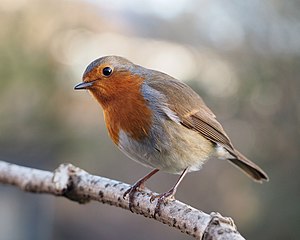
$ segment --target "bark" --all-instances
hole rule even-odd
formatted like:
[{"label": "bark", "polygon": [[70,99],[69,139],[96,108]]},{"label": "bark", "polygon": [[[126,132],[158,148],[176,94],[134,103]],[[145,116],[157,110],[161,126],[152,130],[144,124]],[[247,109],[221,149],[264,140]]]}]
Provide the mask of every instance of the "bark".
[{"label": "bark", "polygon": [[[92,200],[129,210],[128,205],[128,198],[123,199],[123,194],[131,185],[114,180],[89,174],[89,173],[81,169],[70,164],[62,164],[53,172],[46,171],[15,165],[0,160],[0,183],[13,185],[25,191],[36,193],[45,193],[57,196],[62,196],[79,203],[86,203]],[[212,213],[208,214],[194,208],[176,200],[169,201],[161,206],[159,215],[154,216],[154,212],[157,200],[150,204],[150,197],[155,193],[147,189],[145,191],[137,192],[135,196],[133,211],[145,217],[152,218],[162,223],[166,224],[198,239],[209,240],[221,240],[232,239],[237,240],[244,239],[237,230],[232,219],[227,217],[223,217],[218,213]]]}]

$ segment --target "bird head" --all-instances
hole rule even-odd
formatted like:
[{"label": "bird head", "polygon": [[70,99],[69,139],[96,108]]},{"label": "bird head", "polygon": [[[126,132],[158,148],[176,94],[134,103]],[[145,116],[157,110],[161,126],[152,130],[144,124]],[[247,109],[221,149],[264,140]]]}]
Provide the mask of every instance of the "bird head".
[{"label": "bird head", "polygon": [[73,89],[78,90],[84,89],[89,90],[102,106],[102,107],[106,107],[110,102],[121,98],[130,92],[131,94],[135,92],[137,94],[143,81],[143,77],[141,77],[142,67],[134,64],[128,60],[124,58],[117,56],[106,56],[95,60],[89,64],[84,73],[82,79],[84,81],[78,84]]},{"label": "bird head", "polygon": [[141,92],[142,85],[149,70],[134,64],[124,58],[115,56],[107,56],[97,59],[89,64],[83,75],[83,81],[74,87],[75,90],[85,89],[89,91],[101,105],[104,111],[104,115],[108,130],[114,142],[118,145],[120,130],[124,131],[134,139],[142,139],[149,133],[152,120],[152,114]]}]

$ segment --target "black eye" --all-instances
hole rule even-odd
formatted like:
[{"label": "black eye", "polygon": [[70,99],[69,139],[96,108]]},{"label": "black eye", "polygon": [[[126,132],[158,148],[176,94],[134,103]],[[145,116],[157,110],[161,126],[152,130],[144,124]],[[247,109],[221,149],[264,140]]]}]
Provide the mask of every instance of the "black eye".
[{"label": "black eye", "polygon": [[103,68],[102,72],[104,76],[110,76],[111,75],[113,70],[111,69],[113,68],[108,67],[104,67],[106,68]]}]

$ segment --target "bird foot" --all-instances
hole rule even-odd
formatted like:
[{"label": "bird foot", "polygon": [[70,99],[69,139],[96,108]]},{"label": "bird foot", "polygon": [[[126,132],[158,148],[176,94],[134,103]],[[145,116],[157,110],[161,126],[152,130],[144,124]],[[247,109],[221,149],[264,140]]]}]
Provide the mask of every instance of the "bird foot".
[{"label": "bird foot", "polygon": [[175,198],[174,196],[176,192],[176,190],[172,188],[168,191],[167,192],[156,195],[152,195],[150,199],[151,204],[156,198],[158,199],[157,202],[154,213],[154,217],[155,219],[156,215],[160,215],[160,208],[161,204],[165,204],[169,201],[175,200]]},{"label": "bird foot", "polygon": [[134,195],[137,191],[146,189],[144,183],[152,176],[159,171],[159,169],[155,169],[153,170],[145,176],[139,180],[126,191],[123,195],[123,199],[125,199],[128,194],[129,196],[129,208],[131,212],[133,212],[133,208],[134,204],[133,203],[134,199]]},{"label": "bird foot", "polygon": [[129,202],[129,209],[132,213],[133,211],[134,202],[133,204],[134,198],[134,194],[139,191],[145,189],[145,187],[143,183],[144,182],[137,181],[139,182],[137,182],[129,188],[126,191],[123,195],[123,199],[125,199],[128,194]]}]

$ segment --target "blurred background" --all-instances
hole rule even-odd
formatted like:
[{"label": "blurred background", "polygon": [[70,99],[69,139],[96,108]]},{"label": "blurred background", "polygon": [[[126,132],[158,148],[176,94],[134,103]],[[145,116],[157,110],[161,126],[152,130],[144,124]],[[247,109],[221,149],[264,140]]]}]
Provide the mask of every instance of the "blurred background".
[{"label": "blurred background", "polygon": [[[273,0],[269,1],[251,0],[246,1],[198,0],[146,0],[111,1],[97,0],[0,0],[0,160],[52,171],[61,163],[69,162],[91,173],[130,183],[145,175],[149,170],[125,157],[113,144],[108,137],[100,108],[87,92],[75,92],[72,87],[81,80],[82,73],[90,62],[98,57],[111,54],[123,56],[140,65],[165,72],[187,83],[197,91],[216,114],[237,148],[260,166],[269,174],[270,182],[261,185],[253,182],[225,161],[214,160],[207,163],[202,171],[189,174],[182,183],[177,194],[178,199],[206,212],[216,211],[233,218],[243,236],[249,239],[300,239],[300,177],[299,170],[300,143],[300,2],[296,0],[285,1]],[[159,223],[111,206],[94,203],[82,205],[57,197],[25,193],[13,187],[0,185],[0,240],[71,239],[188,239],[186,235]],[[168,190],[178,177],[160,172],[147,184],[153,191],[162,192]]]}]

